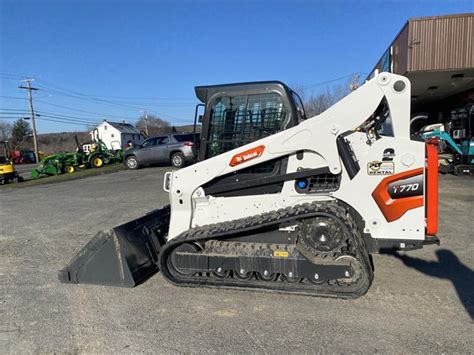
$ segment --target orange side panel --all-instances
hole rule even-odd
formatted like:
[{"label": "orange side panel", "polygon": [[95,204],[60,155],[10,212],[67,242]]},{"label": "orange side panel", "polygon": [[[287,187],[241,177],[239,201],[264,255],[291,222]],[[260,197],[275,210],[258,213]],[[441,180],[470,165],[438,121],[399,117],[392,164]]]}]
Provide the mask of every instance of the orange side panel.
[{"label": "orange side panel", "polygon": [[437,140],[435,141],[428,141],[426,145],[427,160],[426,175],[426,220],[427,218],[426,227],[426,235],[435,235],[438,230],[438,149]]},{"label": "orange side panel", "polygon": [[423,199],[423,195],[392,199],[389,193],[389,184],[398,180],[401,180],[423,174],[423,168],[420,168],[411,170],[386,177],[377,185],[376,189],[372,192],[372,196],[383,214],[388,223],[397,220],[405,214],[408,210],[422,207],[424,203]]}]

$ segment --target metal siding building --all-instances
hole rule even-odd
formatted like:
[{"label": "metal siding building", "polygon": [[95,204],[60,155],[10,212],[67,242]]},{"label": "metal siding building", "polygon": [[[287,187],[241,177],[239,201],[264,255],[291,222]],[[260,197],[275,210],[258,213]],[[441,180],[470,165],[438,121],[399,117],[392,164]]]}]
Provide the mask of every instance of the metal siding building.
[{"label": "metal siding building", "polygon": [[429,112],[437,115],[439,120],[457,105],[462,106],[474,101],[474,14],[466,14],[452,15],[409,19],[375,67],[371,76],[377,71],[388,71],[408,77],[412,83],[412,112]]},{"label": "metal siding building", "polygon": [[408,28],[408,41],[406,44],[408,48],[408,71],[415,71],[442,70],[474,68],[474,48],[473,44],[474,28],[474,14],[468,15],[456,15],[450,16],[425,18],[410,20]]}]

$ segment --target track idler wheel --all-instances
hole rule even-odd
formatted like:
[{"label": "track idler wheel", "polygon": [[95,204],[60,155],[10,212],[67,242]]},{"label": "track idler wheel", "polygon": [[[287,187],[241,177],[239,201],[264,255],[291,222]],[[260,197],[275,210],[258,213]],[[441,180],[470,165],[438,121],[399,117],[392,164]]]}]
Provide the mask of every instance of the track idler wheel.
[{"label": "track idler wheel", "polygon": [[175,248],[172,252],[168,260],[169,264],[169,269],[178,274],[186,276],[193,276],[196,272],[191,267],[187,267],[180,265],[179,256],[180,253],[193,253],[198,252],[203,249],[196,243],[184,243]]},{"label": "track idler wheel", "polygon": [[346,274],[347,278],[342,278],[337,280],[338,283],[342,285],[346,284],[350,284],[356,282],[362,273],[362,266],[360,260],[351,255],[343,255],[339,257],[334,261],[346,261],[350,262],[352,273],[351,275],[347,275]]}]

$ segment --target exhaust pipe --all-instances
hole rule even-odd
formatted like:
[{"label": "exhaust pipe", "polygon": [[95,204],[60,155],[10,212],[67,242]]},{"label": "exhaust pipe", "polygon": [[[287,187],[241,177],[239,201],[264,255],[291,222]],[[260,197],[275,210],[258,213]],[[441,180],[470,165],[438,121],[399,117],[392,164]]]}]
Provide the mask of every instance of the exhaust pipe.
[{"label": "exhaust pipe", "polygon": [[159,271],[158,264],[158,258],[161,246],[165,244],[165,237],[168,232],[170,215],[170,206],[150,212],[144,216],[109,230],[101,231],[77,254],[65,268],[59,271],[59,279],[62,283],[91,284],[125,287],[133,287],[145,281]]}]

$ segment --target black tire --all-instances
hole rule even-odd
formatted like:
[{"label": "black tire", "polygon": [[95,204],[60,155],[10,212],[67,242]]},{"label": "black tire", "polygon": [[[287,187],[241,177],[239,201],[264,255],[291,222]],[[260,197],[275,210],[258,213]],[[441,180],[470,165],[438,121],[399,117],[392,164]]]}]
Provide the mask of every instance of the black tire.
[{"label": "black tire", "polygon": [[133,170],[135,170],[139,168],[139,164],[137,158],[133,155],[129,156],[128,156],[125,161],[125,165],[128,169]]},{"label": "black tire", "polygon": [[105,164],[105,160],[103,156],[101,155],[97,155],[93,157],[92,158],[90,161],[91,166],[94,168],[100,168],[104,166]]},{"label": "black tire", "polygon": [[185,159],[184,154],[180,152],[177,152],[173,154],[172,153],[170,161],[171,165],[177,168],[181,168],[184,167],[185,163]]},{"label": "black tire", "polygon": [[20,176],[17,177],[17,182],[19,183],[24,182],[24,178]]}]

